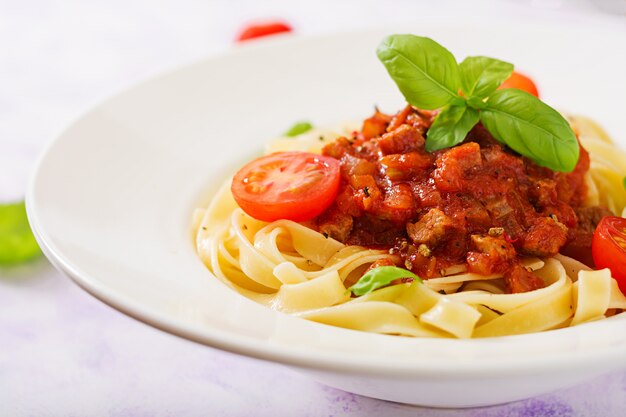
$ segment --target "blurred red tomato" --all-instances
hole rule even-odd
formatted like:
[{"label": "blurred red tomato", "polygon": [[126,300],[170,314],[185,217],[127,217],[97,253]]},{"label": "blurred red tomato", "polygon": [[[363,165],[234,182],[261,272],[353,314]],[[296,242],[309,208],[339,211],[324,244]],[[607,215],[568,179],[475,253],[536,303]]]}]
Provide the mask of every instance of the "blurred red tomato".
[{"label": "blurred red tomato", "polygon": [[527,92],[537,97],[539,97],[538,89],[533,81],[528,77],[518,72],[513,72],[509,78],[502,83],[499,89],[516,88]]},{"label": "blurred red tomato", "polygon": [[268,21],[270,22],[258,23],[249,25],[244,27],[236,39],[239,42],[245,41],[251,39],[273,35],[279,33],[291,32],[292,30],[291,26],[283,22],[277,21]]}]

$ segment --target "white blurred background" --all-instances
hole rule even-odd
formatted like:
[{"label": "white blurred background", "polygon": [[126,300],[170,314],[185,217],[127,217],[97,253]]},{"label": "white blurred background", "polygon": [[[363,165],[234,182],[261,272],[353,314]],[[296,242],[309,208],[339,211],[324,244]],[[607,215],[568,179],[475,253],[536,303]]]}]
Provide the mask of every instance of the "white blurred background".
[{"label": "white blurred background", "polygon": [[408,0],[319,0],[305,1],[271,0],[262,1],[248,0],[92,0],[0,0],[0,202],[22,198],[29,171],[39,151],[73,120],[100,101],[139,81],[180,65],[232,47],[237,33],[248,22],[266,19],[283,19],[293,25],[295,36],[348,30],[399,21],[413,21],[421,19],[444,19],[449,15],[486,16],[554,17],[579,20],[591,14],[622,16],[626,25],[626,0],[448,0],[430,1]]}]

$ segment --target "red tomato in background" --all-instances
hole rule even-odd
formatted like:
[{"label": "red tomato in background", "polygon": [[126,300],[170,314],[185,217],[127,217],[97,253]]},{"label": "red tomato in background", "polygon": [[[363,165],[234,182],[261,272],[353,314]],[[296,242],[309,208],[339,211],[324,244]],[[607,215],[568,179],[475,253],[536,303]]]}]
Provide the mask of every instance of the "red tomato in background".
[{"label": "red tomato in background", "polygon": [[617,280],[621,291],[626,295],[626,218],[611,216],[603,217],[595,230],[592,242],[592,253],[595,265],[597,269],[610,268],[612,277]]},{"label": "red tomato in background", "polygon": [[240,207],[248,214],[256,219],[270,222],[279,219],[302,221],[309,220],[319,215],[331,205],[337,196],[340,182],[340,162],[334,158],[305,152],[280,152],[261,157],[247,164],[234,176],[231,187],[232,194]]},{"label": "red tomato in background", "polygon": [[237,42],[245,41],[251,39],[267,36],[279,33],[291,32],[292,30],[291,26],[283,22],[277,21],[272,22],[268,22],[255,24],[251,24],[243,28],[243,29],[237,37]]},{"label": "red tomato in background", "polygon": [[535,84],[530,78],[518,72],[514,71],[508,79],[503,82],[498,89],[515,88],[525,91],[539,98],[539,94]]}]

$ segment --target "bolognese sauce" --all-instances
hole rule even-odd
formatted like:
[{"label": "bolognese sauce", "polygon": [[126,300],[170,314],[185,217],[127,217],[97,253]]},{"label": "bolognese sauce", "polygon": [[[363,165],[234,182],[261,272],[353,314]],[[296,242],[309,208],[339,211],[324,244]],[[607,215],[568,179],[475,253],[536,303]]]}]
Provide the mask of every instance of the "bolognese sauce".
[{"label": "bolognese sauce", "polygon": [[521,265],[521,256],[550,257],[562,252],[589,264],[593,232],[598,221],[611,212],[601,207],[583,207],[587,191],[584,178],[590,164],[588,153],[581,147],[579,161],[571,173],[558,172],[539,166],[496,141],[486,129],[478,123],[458,146],[430,153],[425,151],[425,136],[437,113],[408,106],[394,115],[388,115],[376,110],[375,114],[364,121],[362,129],[348,137],[342,137],[324,147],[322,153],[340,161],[341,179],[339,192],[333,204],[315,220],[319,231],[346,244],[388,249],[393,262],[426,279],[443,275],[450,266],[464,264],[469,271],[484,275],[503,274],[508,291],[512,293],[524,292],[543,287],[543,281]]}]

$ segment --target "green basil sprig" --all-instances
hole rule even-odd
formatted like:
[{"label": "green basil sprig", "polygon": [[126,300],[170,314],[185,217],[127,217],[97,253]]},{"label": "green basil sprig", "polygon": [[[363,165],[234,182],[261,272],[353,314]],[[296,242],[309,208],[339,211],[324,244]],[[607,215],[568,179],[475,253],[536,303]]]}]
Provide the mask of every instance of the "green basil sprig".
[{"label": "green basil sprig", "polygon": [[421,282],[421,279],[411,271],[393,266],[381,266],[370,270],[361,277],[358,282],[353,285],[349,289],[354,295],[359,296],[365,295],[375,290],[383,287],[389,285],[392,281],[403,278],[411,278],[414,280]]},{"label": "green basil sprig", "polygon": [[460,82],[459,70],[454,56],[441,45],[429,38],[410,35],[392,35],[383,40],[377,50],[377,54],[409,103],[421,108],[430,110],[439,108],[454,101],[458,98],[458,89]]},{"label": "green basil sprig", "polygon": [[556,171],[571,172],[576,166],[579,156],[579,144],[568,122],[556,111],[532,95],[516,89],[496,90],[512,74],[513,64],[491,58],[480,56],[466,58],[460,65],[446,48],[429,38],[405,34],[387,36],[379,46],[377,52],[379,58],[409,103],[417,107],[430,110],[441,109],[427,133],[426,150],[430,152],[456,145],[462,142],[479,119],[496,139],[538,164]]},{"label": "green basil sprig", "polygon": [[470,97],[474,96],[480,98],[489,96],[492,93],[512,74],[514,67],[512,64],[492,58],[481,56],[467,57],[459,66],[461,77],[461,89],[466,97]]},{"label": "green basil sprig", "polygon": [[579,156],[579,146],[576,138],[570,126],[558,112],[532,95],[524,91],[516,89],[503,89],[492,94],[487,102],[488,106],[480,111],[480,120],[495,138],[504,143],[517,152],[530,158],[539,165],[544,166],[557,170],[562,167],[568,172],[573,170],[577,163]]},{"label": "green basil sprig", "polygon": [[26,214],[24,202],[18,202],[20,203],[0,204],[0,265],[6,265],[15,264],[27,261],[40,255],[41,253],[37,243],[31,231]]},{"label": "green basil sprig", "polygon": [[475,109],[467,106],[448,106],[443,109],[435,119],[427,134],[427,139],[425,147],[426,151],[431,152],[440,149],[451,147],[462,142],[468,133],[479,120],[479,114]]}]

